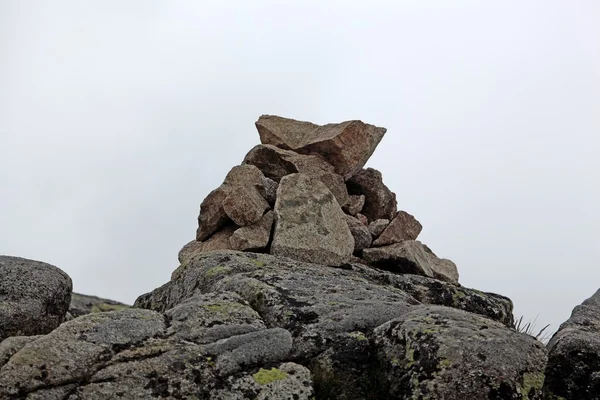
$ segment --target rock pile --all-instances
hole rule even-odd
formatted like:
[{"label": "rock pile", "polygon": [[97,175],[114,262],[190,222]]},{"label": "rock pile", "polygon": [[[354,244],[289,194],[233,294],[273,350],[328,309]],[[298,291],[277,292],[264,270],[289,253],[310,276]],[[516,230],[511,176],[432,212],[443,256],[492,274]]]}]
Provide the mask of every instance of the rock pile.
[{"label": "rock pile", "polygon": [[455,264],[448,260],[438,258],[428,247],[416,240],[422,229],[421,224],[408,212],[398,211],[396,196],[384,183],[380,172],[371,168],[363,168],[387,130],[357,120],[319,126],[311,123],[263,114],[256,123],[261,142],[246,155],[241,165],[232,168],[221,186],[211,192],[201,204],[196,239],[185,245],[179,254],[179,261],[183,262],[198,253],[217,250],[230,250],[263,252],[307,262],[333,266],[340,266],[349,262],[360,262],[396,272],[417,274],[457,283],[458,272]]}]

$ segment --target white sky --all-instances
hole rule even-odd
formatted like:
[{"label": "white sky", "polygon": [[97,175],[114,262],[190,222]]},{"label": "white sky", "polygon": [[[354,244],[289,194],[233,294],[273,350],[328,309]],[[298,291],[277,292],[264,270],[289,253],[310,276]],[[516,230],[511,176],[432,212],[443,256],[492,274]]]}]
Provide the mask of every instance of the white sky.
[{"label": "white sky", "polygon": [[360,119],[389,129],[368,165],[381,170],[386,184],[397,193],[399,207],[415,215],[425,226],[420,238],[439,255],[457,262],[463,285],[504,294],[514,301],[517,314],[557,328],[574,307],[600,287],[600,183],[600,4],[597,0],[479,1],[162,1],[0,0],[0,253],[51,262],[71,275],[76,291],[128,302],[168,281],[181,246],[194,237],[199,203],[260,139],[253,124],[260,114],[273,114],[320,123]]}]

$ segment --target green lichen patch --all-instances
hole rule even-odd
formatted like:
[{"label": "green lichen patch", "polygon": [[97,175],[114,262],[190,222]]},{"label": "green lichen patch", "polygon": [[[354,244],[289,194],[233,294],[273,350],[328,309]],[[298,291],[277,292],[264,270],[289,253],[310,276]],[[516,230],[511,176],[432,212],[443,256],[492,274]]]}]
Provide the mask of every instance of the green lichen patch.
[{"label": "green lichen patch", "polygon": [[271,370],[261,369],[257,373],[253,374],[253,378],[258,384],[262,385],[266,385],[276,381],[283,380],[287,378],[288,374],[276,368],[272,368]]},{"label": "green lichen patch", "polygon": [[523,382],[521,392],[523,400],[530,400],[530,394],[532,390],[536,393],[540,392],[544,383],[545,377],[544,373],[539,372],[537,373],[525,373],[523,376]]},{"label": "green lichen patch", "polygon": [[226,274],[230,272],[231,272],[231,268],[220,265],[211,268],[207,271],[206,272],[206,276],[211,277],[222,274]]},{"label": "green lichen patch", "polygon": [[261,268],[265,266],[265,263],[263,261],[257,260],[251,260],[257,267]]},{"label": "green lichen patch", "polygon": [[359,331],[353,331],[355,332],[350,332],[348,335],[353,338],[359,341],[364,341],[368,340],[364,333]]},{"label": "green lichen patch", "polygon": [[215,313],[217,313],[225,315],[229,315],[237,311],[240,311],[244,306],[238,303],[232,302],[219,302],[221,303],[207,304],[201,306],[206,310]]},{"label": "green lichen patch", "polygon": [[91,309],[91,313],[109,312],[112,311],[119,311],[130,308],[129,306],[125,305],[118,304],[100,303],[101,304],[94,305]]}]

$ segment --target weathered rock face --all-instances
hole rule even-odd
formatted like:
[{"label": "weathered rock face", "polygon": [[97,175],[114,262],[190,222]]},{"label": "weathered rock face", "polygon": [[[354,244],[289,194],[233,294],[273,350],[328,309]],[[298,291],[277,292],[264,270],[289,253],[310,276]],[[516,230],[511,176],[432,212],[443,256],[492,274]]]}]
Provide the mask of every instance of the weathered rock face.
[{"label": "weathered rock face", "polygon": [[372,242],[372,237],[368,227],[361,222],[357,219],[349,215],[346,215],[346,219],[351,233],[354,239],[354,251],[359,251],[369,247]]},{"label": "weathered rock face", "polygon": [[391,220],[395,217],[397,210],[397,203],[395,194],[389,190],[382,180],[382,176],[380,172],[372,168],[369,168],[358,171],[348,182],[349,193],[355,195],[365,195],[365,205],[361,212],[364,215],[371,221],[379,219],[386,219]]},{"label": "weathered rock face", "polygon": [[320,126],[307,122],[267,115],[262,115],[256,123],[262,143],[271,145],[305,154],[317,154],[321,156],[336,168],[336,172],[347,179],[363,167],[374,151],[386,132],[386,128],[380,128],[358,121],[349,121],[338,124],[329,124]]},{"label": "weathered rock face", "polygon": [[365,195],[350,195],[347,204],[343,208],[346,213],[352,216],[354,216],[362,211],[365,203]]},{"label": "weathered rock face", "polygon": [[354,240],[346,221],[343,211],[333,195],[323,183],[305,174],[298,174],[287,175],[281,180],[277,194],[277,201],[275,205],[275,213],[276,221],[271,250],[271,254],[289,257],[309,262],[317,262],[329,265],[340,265],[346,262],[354,250]]},{"label": "weathered rock face", "polygon": [[235,250],[246,251],[261,251],[267,248],[274,222],[274,215],[273,211],[270,211],[262,216],[261,219],[254,224],[240,228],[234,231],[230,239],[231,248]]},{"label": "weathered rock face", "polygon": [[554,335],[548,344],[549,357],[544,388],[545,398],[553,400],[568,399],[595,400],[600,399],[600,289],[592,296],[574,309],[571,316]]},{"label": "weathered rock face", "polygon": [[68,275],[59,269],[49,264],[17,257],[0,256],[0,341],[10,336],[28,336],[48,333],[62,323],[69,308],[72,289],[72,282]]},{"label": "weathered rock face", "polygon": [[373,238],[378,238],[381,233],[385,230],[385,228],[389,225],[390,221],[386,219],[379,219],[369,223],[368,227],[371,234],[372,234]]},{"label": "weathered rock face", "polygon": [[450,282],[458,283],[458,271],[455,264],[449,260],[439,258],[420,242],[409,240],[401,243],[382,247],[365,249],[363,252],[363,258],[367,261],[378,267],[401,273],[412,273],[426,276]]},{"label": "weathered rock face", "polygon": [[67,320],[92,313],[109,312],[122,310],[130,307],[128,305],[115,301],[94,296],[85,295],[76,293],[72,293],[71,297],[71,301],[67,316]]},{"label": "weathered rock face", "polygon": [[382,246],[392,244],[399,243],[405,240],[416,240],[422,229],[422,225],[411,215],[403,211],[399,211],[394,219],[390,222],[373,243],[374,246]]}]

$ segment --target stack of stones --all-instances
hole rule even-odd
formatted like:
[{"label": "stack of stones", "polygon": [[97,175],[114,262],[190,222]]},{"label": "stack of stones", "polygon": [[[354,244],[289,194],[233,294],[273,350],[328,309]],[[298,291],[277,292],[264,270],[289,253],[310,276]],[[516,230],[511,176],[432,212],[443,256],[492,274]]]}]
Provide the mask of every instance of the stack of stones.
[{"label": "stack of stones", "polygon": [[385,128],[378,127],[356,120],[322,126],[276,116],[262,115],[256,123],[262,144],[251,149],[240,165],[232,168],[221,186],[211,192],[201,204],[196,239],[183,247],[179,254],[179,261],[183,263],[195,254],[216,250],[234,250],[266,253],[324,265],[339,266],[355,262],[401,273],[417,274],[457,283],[458,272],[455,264],[448,260],[438,258],[427,246],[416,240],[422,229],[421,224],[409,213],[397,210],[396,196],[383,182],[381,172],[371,168],[363,168],[386,132]]}]

